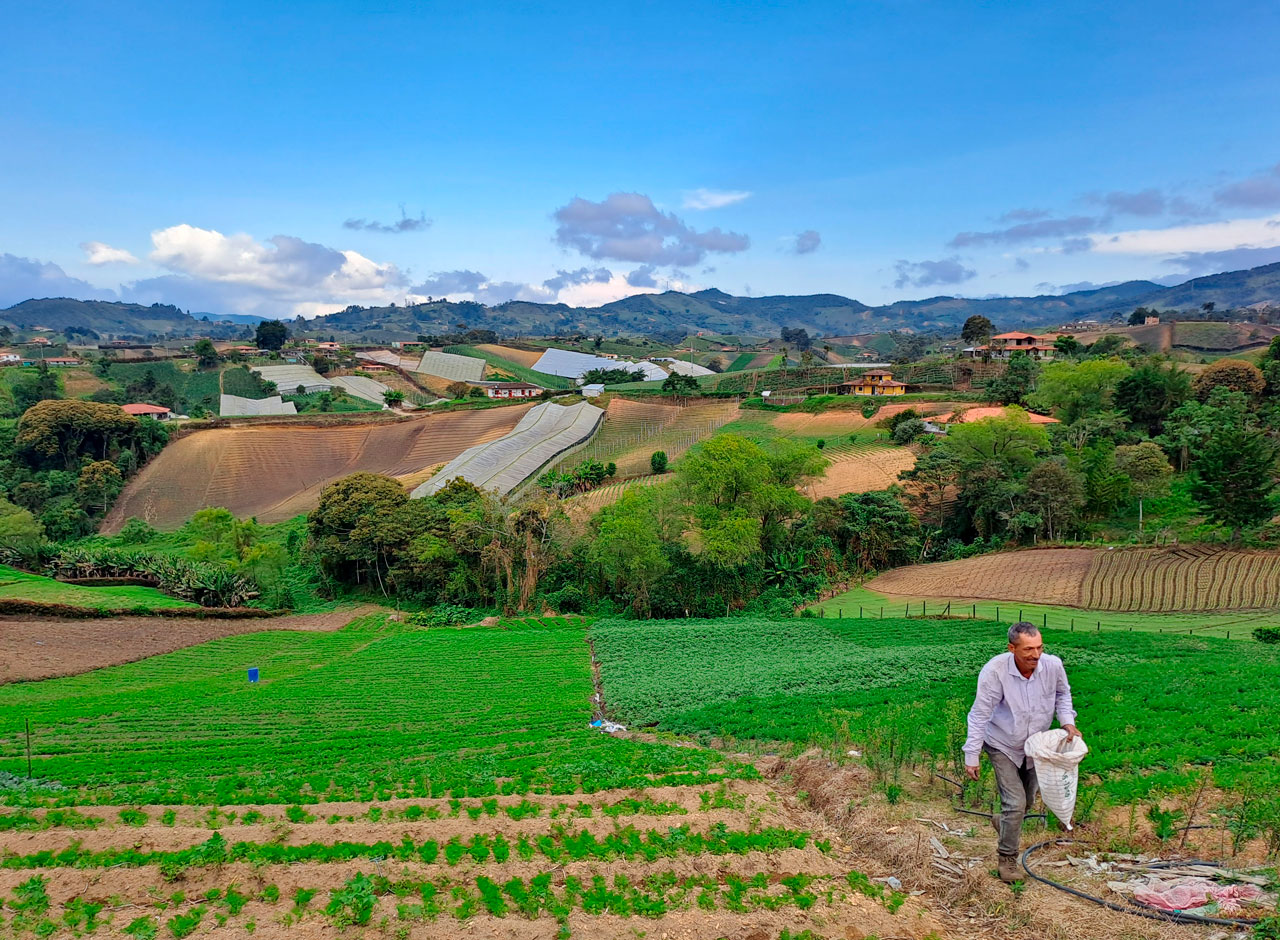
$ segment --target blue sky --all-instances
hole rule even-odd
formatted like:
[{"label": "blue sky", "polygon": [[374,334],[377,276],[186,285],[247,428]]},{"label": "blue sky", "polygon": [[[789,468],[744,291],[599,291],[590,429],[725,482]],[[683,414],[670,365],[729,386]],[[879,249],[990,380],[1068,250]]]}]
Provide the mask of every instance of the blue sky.
[{"label": "blue sky", "polygon": [[439,295],[496,302],[515,297],[592,305],[641,290],[719,288],[732,293],[839,293],[871,303],[942,294],[1030,294],[1141,277],[1166,281],[1280,260],[1280,7],[1272,3],[883,1],[844,3],[451,4],[251,3],[24,4],[7,12],[0,134],[0,304],[57,294],[174,302],[189,310],[290,315]]}]

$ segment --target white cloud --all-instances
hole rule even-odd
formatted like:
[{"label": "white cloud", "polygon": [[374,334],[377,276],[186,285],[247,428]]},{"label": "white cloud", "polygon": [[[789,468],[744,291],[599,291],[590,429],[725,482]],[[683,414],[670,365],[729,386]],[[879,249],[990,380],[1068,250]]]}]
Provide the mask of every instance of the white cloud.
[{"label": "white cloud", "polygon": [[722,191],[703,188],[684,191],[682,208],[705,210],[722,208],[748,199],[753,193],[749,191]]},{"label": "white cloud", "polygon": [[1143,255],[1166,255],[1221,251],[1243,248],[1267,248],[1280,246],[1280,214],[1261,218],[1239,219],[1193,224],[1160,229],[1139,229],[1107,234],[1089,235],[1093,252],[1106,254]]},{"label": "white cloud", "polygon": [[133,254],[124,249],[116,248],[100,241],[90,241],[81,243],[80,248],[85,252],[87,264],[96,265],[101,265],[113,263],[132,264],[137,264],[138,260]]},{"label": "white cloud", "polygon": [[225,235],[220,232],[182,224],[153,232],[150,260],[190,280],[193,286],[222,289],[209,292],[221,302],[243,312],[265,307],[277,310],[282,306],[305,313],[322,305],[376,305],[405,299],[406,276],[393,264],[379,263],[351,250],[339,250],[291,236],[277,235],[261,243],[248,234]]}]

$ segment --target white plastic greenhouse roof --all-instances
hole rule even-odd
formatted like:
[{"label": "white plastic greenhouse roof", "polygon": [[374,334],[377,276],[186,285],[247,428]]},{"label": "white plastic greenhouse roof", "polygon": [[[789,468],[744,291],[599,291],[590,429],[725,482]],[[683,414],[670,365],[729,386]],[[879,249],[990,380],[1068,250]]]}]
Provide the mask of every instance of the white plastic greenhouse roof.
[{"label": "white plastic greenhouse roof", "polygon": [[636,363],[621,359],[612,359],[555,348],[548,348],[533,366],[534,370],[549,374],[578,379],[588,372],[597,369],[609,370],[624,369],[644,372],[646,380],[661,380],[667,378],[667,372],[655,363],[649,362]]},{"label": "white plastic greenhouse roof", "polygon": [[417,372],[455,381],[477,381],[482,380],[486,363],[484,359],[440,352],[425,351],[416,369]]},{"label": "white plastic greenhouse roof", "polygon": [[377,404],[384,405],[383,393],[389,390],[388,386],[371,378],[364,376],[341,376],[332,379],[333,384],[344,389],[352,395]]},{"label": "white plastic greenhouse roof", "polygon": [[421,357],[404,357],[394,352],[386,350],[356,352],[356,357],[363,360],[408,370],[416,370]]},{"label": "white plastic greenhouse roof", "polygon": [[656,361],[671,372],[676,374],[695,377],[714,374],[713,370],[684,360],[665,358]]},{"label": "white plastic greenhouse roof", "polygon": [[434,477],[417,487],[410,495],[415,498],[433,494],[458,477],[483,489],[495,490],[502,495],[509,493],[559,454],[591,437],[603,421],[605,411],[584,401],[567,407],[547,401],[529,410],[511,432],[495,440],[469,448],[444,466]]},{"label": "white plastic greenhouse roof", "polygon": [[232,395],[222,394],[220,398],[219,414],[222,416],[287,415],[297,414],[294,402],[284,402],[279,395],[256,400]]},{"label": "white plastic greenhouse roof", "polygon": [[255,366],[251,369],[265,380],[274,382],[281,394],[295,394],[299,384],[303,386],[308,394],[327,390],[331,388],[333,383],[326,379],[308,365],[293,365]]}]

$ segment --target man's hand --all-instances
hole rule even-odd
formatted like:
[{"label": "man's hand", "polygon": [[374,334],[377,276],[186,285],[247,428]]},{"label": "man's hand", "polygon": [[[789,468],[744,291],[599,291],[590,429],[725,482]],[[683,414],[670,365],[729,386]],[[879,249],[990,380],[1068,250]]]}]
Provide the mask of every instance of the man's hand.
[{"label": "man's hand", "polygon": [[1082,738],[1082,734],[1074,724],[1066,724],[1061,727],[1067,732],[1068,736],[1064,741],[1064,745],[1068,743],[1075,738]]},{"label": "man's hand", "polygon": [[978,781],[980,776],[980,769],[978,765],[966,765],[965,770],[965,774],[971,781]]}]

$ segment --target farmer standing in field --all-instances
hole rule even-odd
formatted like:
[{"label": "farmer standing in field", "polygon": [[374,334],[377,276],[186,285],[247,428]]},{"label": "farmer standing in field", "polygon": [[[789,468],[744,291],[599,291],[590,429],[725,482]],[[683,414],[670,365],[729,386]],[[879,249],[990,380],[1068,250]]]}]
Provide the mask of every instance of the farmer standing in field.
[{"label": "farmer standing in field", "polygon": [[999,877],[1009,884],[1019,879],[1017,861],[1023,820],[1036,795],[1038,784],[1033,761],[1024,755],[1024,745],[1029,736],[1049,729],[1055,714],[1069,739],[1081,736],[1074,723],[1076,716],[1062,659],[1045,653],[1039,628],[1026,621],[1013,624],[1008,630],[1008,651],[992,658],[980,671],[974,705],[968,715],[968,735],[963,748],[968,778],[978,781],[980,754],[985,751],[994,771],[1001,804],[1000,818],[991,820],[998,833]]}]

